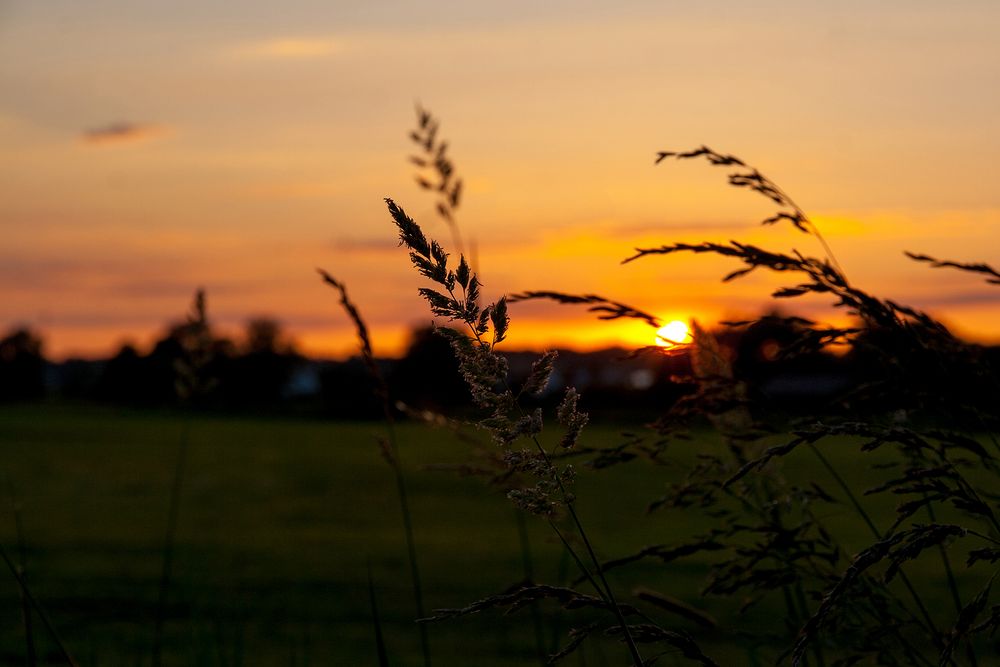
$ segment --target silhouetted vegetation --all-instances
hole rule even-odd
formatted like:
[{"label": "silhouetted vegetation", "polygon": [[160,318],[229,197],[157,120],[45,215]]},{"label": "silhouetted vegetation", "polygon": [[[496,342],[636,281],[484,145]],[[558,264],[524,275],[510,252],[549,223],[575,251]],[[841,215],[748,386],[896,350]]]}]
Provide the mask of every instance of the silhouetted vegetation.
[{"label": "silhouetted vegetation", "polygon": [[38,334],[27,328],[16,328],[7,334],[0,342],[0,400],[5,401],[38,399],[45,395],[45,360],[43,354],[42,340]]},{"label": "silhouetted vegetation", "polygon": [[[435,286],[418,288],[433,314],[459,326],[436,329],[451,345],[480,416],[475,423],[490,434],[499,449],[492,480],[504,479],[508,497],[519,508],[542,517],[563,543],[588,591],[527,581],[458,609],[441,609],[424,621],[441,621],[500,607],[515,610],[549,599],[570,610],[595,609],[609,612],[607,618],[587,616],[570,631],[567,645],[549,657],[552,663],[580,648],[589,636],[622,638],[636,667],[645,666],[638,644],[663,644],[694,663],[716,665],[675,615],[711,631],[750,636],[752,609],[771,599],[784,602],[785,618],[766,636],[750,642],[749,660],[762,653],[797,665],[855,664],[861,661],[891,665],[980,663],[1000,622],[1000,605],[988,606],[998,556],[1000,496],[992,491],[1000,476],[997,458],[978,438],[985,437],[1000,454],[996,436],[1000,375],[989,350],[960,340],[927,313],[870,294],[850,283],[822,235],[802,209],[774,182],[738,158],[703,147],[690,152],[660,152],[656,160],[704,158],[714,166],[730,167],[729,184],[761,194],[780,208],[762,224],[787,224],[820,242],[826,257],[776,252],[744,243],[676,243],[637,250],[627,261],[682,252],[726,256],[743,264],[723,278],[727,282],[761,269],[794,276],[802,282],[775,290],[773,297],[786,300],[809,294],[829,297],[857,321],[849,327],[824,326],[802,318],[773,315],[737,324],[718,336],[694,324],[685,392],[667,405],[648,435],[623,434],[622,443],[573,451],[589,416],[580,410],[577,390],[569,385],[555,413],[565,433],[557,448],[542,447],[543,409],[529,399],[550,386],[556,354],[538,356],[519,391],[514,391],[508,358],[497,351],[511,324],[505,296],[482,307],[479,281],[463,255],[457,262],[391,199],[388,209],[415,270]],[[694,426],[708,422],[724,441],[720,449],[702,447],[697,464],[649,505],[650,511],[704,512],[713,526],[706,531],[603,560],[597,556],[575,507],[573,459],[598,469],[643,458],[667,466]],[[723,629],[689,602],[644,588],[634,594],[645,608],[619,602],[605,572],[654,559],[669,567],[694,555],[712,562],[701,595],[727,598],[747,617]],[[551,299],[563,305],[585,305],[603,319],[634,318],[658,327],[657,318],[612,298],[533,290],[515,299]],[[906,574],[915,561],[936,560],[948,583],[954,609],[930,608],[924,598],[929,592]],[[847,481],[854,471],[836,469],[823,449],[852,446],[872,460],[879,482],[865,491]],[[877,525],[867,497],[888,493],[901,501],[891,525]],[[986,264],[949,261],[908,253],[915,260],[985,275],[994,284],[998,273]],[[827,474],[824,479],[798,477],[793,473],[803,449],[820,461]],[[827,521],[844,506],[852,509],[858,528],[844,532]],[[961,588],[955,576],[955,546],[973,547],[958,557],[970,569]],[[871,535],[858,544],[859,529]]]},{"label": "silhouetted vegetation", "polygon": [[[415,270],[430,283],[419,291],[444,326],[415,331],[403,359],[377,359],[363,317],[342,283],[323,273],[357,331],[361,354],[346,361],[307,360],[276,319],[254,317],[237,341],[219,335],[211,324],[205,293],[198,292],[188,318],[170,326],[147,353],[125,344],[110,360],[47,362],[40,333],[19,327],[0,340],[0,401],[81,400],[139,407],[181,407],[193,423],[199,411],[290,412],[346,419],[382,419],[387,430],[375,440],[396,485],[421,658],[431,665],[430,623],[467,623],[473,614],[531,610],[535,655],[549,664],[614,643],[639,667],[671,659],[706,665],[770,662],[817,667],[854,665],[986,665],[999,646],[1000,606],[992,588],[1000,560],[999,442],[1000,350],[962,341],[927,313],[864,291],[849,280],[814,222],[777,184],[738,158],[703,147],[689,152],[660,152],[655,161],[701,159],[730,170],[729,183],[766,197],[779,208],[763,225],[788,224],[822,247],[822,257],[740,243],[673,243],[636,250],[625,262],[689,253],[721,256],[738,263],[725,282],[762,270],[793,278],[774,298],[824,297],[851,315],[851,325],[829,326],[777,310],[711,331],[692,323],[692,342],[668,349],[526,352],[502,350],[519,301],[545,299],[567,307],[583,307],[602,319],[632,318],[658,328],[658,317],[628,305],[626,297],[535,290],[489,300],[465,252],[456,261],[391,199],[388,211]],[[411,504],[396,436],[410,419],[446,429],[447,442],[471,444],[467,462],[420,461],[428,469],[481,478],[516,507],[521,567],[510,570],[508,582],[458,606],[428,610],[417,555],[423,529]],[[174,582],[188,454],[187,426],[176,446],[172,476],[153,621],[152,664],[159,664],[167,639],[173,595],[184,594]],[[462,187],[434,117],[418,107],[418,181],[436,197],[439,211],[461,251],[462,237],[455,218]],[[635,494],[629,483],[658,478],[658,492],[646,499],[648,522],[635,529],[636,516],[619,515],[612,521],[642,534],[643,547],[607,540],[591,526],[595,515],[608,524],[617,499]],[[30,619],[42,618],[63,661],[75,665],[22,572],[3,552],[24,603],[26,654],[35,655]],[[381,618],[380,587],[369,566],[366,597],[377,639],[371,655],[388,665],[396,640]],[[559,568],[543,568],[533,556],[524,518],[533,515],[563,552]],[[955,269],[1000,285],[1000,273],[985,263],[944,260],[908,251],[907,256],[934,269]],[[381,534],[363,547],[399,565],[389,538]],[[453,551],[467,536],[438,537],[428,552]],[[327,488],[324,472],[297,471],[315,491]],[[373,503],[353,488],[336,498],[342,505]],[[588,508],[582,494],[615,479]],[[653,466],[641,476],[618,475],[640,461]],[[281,526],[299,520],[301,507],[278,517]],[[431,572],[449,567],[430,560]]]}]

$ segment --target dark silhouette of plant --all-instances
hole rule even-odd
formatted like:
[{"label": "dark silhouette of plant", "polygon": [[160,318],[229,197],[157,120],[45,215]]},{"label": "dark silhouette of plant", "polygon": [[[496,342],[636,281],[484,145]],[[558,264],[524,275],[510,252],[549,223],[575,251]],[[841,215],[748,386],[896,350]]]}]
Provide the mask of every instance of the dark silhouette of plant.
[{"label": "dark silhouette of plant", "polygon": [[[571,465],[557,465],[555,452],[549,453],[537,439],[543,425],[542,410],[526,411],[521,399],[546,387],[553,369],[554,353],[541,355],[521,390],[515,394],[507,380],[507,363],[495,348],[505,339],[510,321],[504,296],[484,307],[479,306],[480,283],[463,255],[454,270],[449,267],[448,254],[437,241],[427,239],[420,227],[392,200],[387,200],[388,208],[414,268],[437,287],[419,289],[434,315],[462,325],[462,331],[442,326],[439,330],[452,344],[473,399],[484,415],[476,424],[488,431],[500,449],[506,469],[530,480],[529,485],[510,490],[507,495],[517,507],[545,518],[578,567],[582,578],[596,591],[596,597],[567,589],[533,584],[518,587],[515,591],[489,597],[460,610],[440,610],[426,621],[439,620],[494,607],[512,605],[514,610],[542,598],[555,599],[569,607],[597,607],[612,612],[617,622],[603,631],[621,637],[628,647],[633,663],[638,667],[645,664],[638,650],[637,642],[666,642],[687,657],[706,665],[715,665],[687,635],[662,628],[632,606],[619,604],[575,507],[575,497],[571,490],[575,471]],[[577,408],[577,392],[569,387],[556,414],[565,431],[558,449],[572,451],[588,417]],[[563,658],[588,635],[602,630],[599,624],[576,629],[569,646],[552,657]],[[564,513],[585,551],[580,555],[557,522]],[[629,624],[625,617],[638,614],[644,622],[637,625]],[[531,447],[517,445],[527,439]]]},{"label": "dark silhouette of plant", "polygon": [[[204,289],[197,289],[186,323],[177,329],[180,333],[177,338],[181,353],[174,359],[175,389],[181,402],[190,406],[201,406],[218,381],[211,372],[213,366],[215,346],[207,313],[206,296]],[[167,517],[162,552],[162,563],[155,610],[151,657],[152,667],[159,667],[162,659],[162,649],[167,603],[170,591],[179,522],[181,493],[186,475],[191,422],[185,419],[178,444],[170,489]]]},{"label": "dark silhouette of plant", "polygon": [[[396,430],[396,421],[389,395],[389,388],[374,356],[367,325],[357,307],[349,297],[345,285],[323,270],[319,270],[322,280],[338,292],[341,305],[355,327],[363,359],[371,378],[375,381],[375,393],[382,409],[387,437],[379,440],[380,451],[393,473],[402,517],[415,606],[417,618],[423,618],[426,614],[423,598],[423,586],[418,561],[405,475],[400,460]],[[419,630],[424,666],[431,667],[431,653],[427,628],[421,624]],[[383,639],[380,627],[376,624],[378,649],[381,664],[384,652]],[[377,616],[373,585],[369,579],[373,615]]]},{"label": "dark silhouette of plant", "polygon": [[[597,592],[596,598],[567,588],[539,586],[518,588],[459,609],[438,611],[432,621],[498,607],[516,608],[545,596],[566,605],[614,610],[620,622],[608,630],[634,642],[665,641],[689,659],[712,665],[692,638],[657,626],[639,607],[617,603],[603,573],[653,558],[666,566],[696,555],[712,563],[702,594],[739,601],[743,613],[772,598],[785,606],[785,625],[758,642],[786,646],[776,657],[794,664],[957,665],[961,655],[969,665],[980,665],[987,636],[1000,626],[1000,604],[989,605],[1000,552],[997,440],[998,373],[981,347],[960,340],[928,313],[872,294],[850,282],[820,231],[801,207],[773,181],[738,158],[703,147],[687,152],[660,151],[655,162],[701,158],[730,170],[729,183],[766,197],[779,207],[762,225],[787,224],[818,241],[824,256],[774,251],[748,243],[674,243],[636,250],[624,263],[680,253],[713,254],[742,264],[722,279],[729,282],[756,271],[772,271],[795,279],[771,295],[779,300],[819,295],[851,315],[857,323],[839,328],[775,315],[729,325],[765,332],[775,358],[802,363],[837,345],[866,370],[865,383],[846,387],[833,412],[803,417],[784,431],[755,417],[767,413],[764,397],[749,390],[714,334],[694,324],[692,342],[680,348],[690,356],[689,392],[656,421],[653,437],[629,436],[623,443],[581,452],[597,468],[642,458],[663,463],[669,446],[706,419],[722,437],[721,451],[706,447],[684,477],[649,505],[651,511],[671,509],[705,513],[713,527],[682,542],[658,544],[599,563],[573,510],[569,471],[556,463],[582,454],[573,447],[585,418],[575,409],[576,391],[569,390],[559,412],[567,426],[566,451],[516,450],[520,438],[534,439],[542,427],[541,411],[526,413],[506,382],[506,366],[494,350],[508,330],[507,298],[479,308],[479,283],[463,256],[456,269],[449,268],[447,253],[389,199],[389,209],[415,267],[438,287],[420,289],[435,315],[462,324],[466,332],[439,329],[452,343],[476,403],[487,412],[481,423],[504,451],[502,462],[511,470],[534,477],[535,486],[509,494],[514,502],[553,521],[560,511],[570,513],[587,546],[588,563],[563,539],[582,572],[576,583],[589,582]],[[532,290],[509,298],[510,303],[535,298],[585,306],[602,319],[633,318],[658,327],[658,318],[612,298]],[[823,452],[831,447],[857,447],[859,453],[880,452],[874,468],[881,482],[864,491]],[[635,597],[650,606],[716,632],[733,632],[696,608],[660,592],[642,588]],[[936,558],[955,610],[926,603],[927,587],[906,574],[913,561]],[[829,511],[848,506],[871,541],[859,550],[828,524]],[[987,264],[955,262],[907,252],[913,260],[983,275],[989,284],[1000,284],[1000,274]],[[968,543],[966,566],[981,582],[974,596],[963,595],[955,574],[955,548]],[[901,502],[888,523],[871,511],[869,498],[889,494]],[[827,476],[821,480],[793,476],[802,451],[816,460]],[[551,658],[564,658],[598,629],[592,625],[573,629],[569,644]],[[548,376],[544,356],[532,387]],[[630,615],[643,617],[641,625],[624,622]],[[992,441],[993,451],[980,443],[980,435]],[[432,139],[437,126],[427,117]]]},{"label": "dark silhouette of plant", "polygon": [[[950,551],[956,541],[980,541],[976,555],[999,555],[1000,524],[995,515],[997,495],[968,475],[971,469],[988,472],[994,482],[999,469],[995,457],[977,439],[951,429],[972,426],[988,432],[996,427],[996,372],[983,366],[981,348],[959,340],[927,313],[870,294],[850,283],[814,224],[775,183],[739,159],[704,147],[690,152],[659,152],[657,163],[671,156],[680,159],[704,157],[713,165],[730,167],[729,184],[753,190],[782,207],[763,224],[786,222],[819,240],[827,255],[821,259],[797,252],[779,253],[745,243],[676,243],[638,250],[624,262],[681,252],[714,254],[735,259],[744,265],[723,278],[726,282],[760,269],[799,276],[798,284],[778,289],[772,296],[785,299],[811,294],[832,297],[834,307],[845,309],[861,323],[848,328],[821,328],[805,322],[783,347],[794,352],[839,342],[867,352],[878,365],[869,384],[844,400],[856,402],[880,396],[883,407],[918,412],[925,426],[904,426],[875,415],[868,421],[818,421],[793,429],[790,441],[763,449],[760,427],[749,419],[750,402],[708,333],[695,328],[693,359],[699,390],[659,423],[664,434],[692,415],[707,415],[728,440],[727,457],[708,457],[653,507],[701,508],[720,518],[720,525],[684,550],[666,546],[646,549],[634,558],[659,557],[664,560],[709,550],[729,555],[714,565],[705,592],[724,595],[781,593],[791,622],[800,627],[791,650],[792,663],[803,664],[810,649],[823,665],[821,635],[848,660],[874,659],[877,664],[955,664],[955,651],[964,644],[969,664],[978,664],[975,634],[996,626],[990,619],[974,625],[986,606],[995,570],[983,579],[985,586],[973,599],[963,602],[954,577]],[[861,452],[892,449],[896,460],[886,481],[866,491],[865,496],[890,492],[902,501],[892,526],[878,526],[845,476],[831,465],[820,446],[844,440],[859,442]],[[818,508],[839,501],[815,480],[792,481],[771,465],[775,459],[789,457],[802,448],[816,457],[875,541],[852,558],[825,525]],[[937,552],[956,608],[951,632],[941,628],[941,610],[930,610],[903,570],[926,551]],[[960,264],[908,253],[914,260],[986,274],[993,283],[997,272],[985,264]],[[963,523],[940,523],[936,517],[957,512]],[[897,579],[903,583],[904,596],[889,585]],[[606,567],[632,562],[628,556],[610,563]],[[971,380],[977,395],[961,390]],[[927,523],[911,523],[919,514],[925,514]]]},{"label": "dark silhouette of plant", "polygon": [[449,227],[455,248],[464,255],[466,251],[455,214],[460,205],[463,191],[463,181],[457,174],[455,166],[448,154],[448,142],[439,137],[440,121],[418,103],[416,107],[417,127],[410,132],[410,137],[416,145],[421,154],[410,156],[410,160],[419,170],[415,178],[417,183],[423,188],[437,194],[436,211]]}]

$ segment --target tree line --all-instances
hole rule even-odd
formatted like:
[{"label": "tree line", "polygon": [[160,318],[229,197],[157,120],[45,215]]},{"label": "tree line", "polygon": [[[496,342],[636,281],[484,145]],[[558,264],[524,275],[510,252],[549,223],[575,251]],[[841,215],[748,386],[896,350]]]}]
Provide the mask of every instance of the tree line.
[{"label": "tree line", "polygon": [[[249,320],[238,339],[218,335],[207,321],[190,320],[170,325],[147,352],[125,343],[110,359],[52,362],[45,357],[42,334],[28,327],[14,327],[0,339],[0,401],[75,400],[139,407],[191,407],[212,410],[294,412],[344,418],[378,418],[380,409],[371,375],[360,358],[321,360],[307,358],[277,320],[265,316]],[[992,396],[1000,366],[1000,347],[982,347],[982,387],[964,383],[954,388],[948,369],[929,363],[886,369],[879,350],[891,350],[895,344],[889,332],[869,331],[846,353],[818,345],[794,348],[804,327],[803,320],[774,313],[745,326],[723,327],[714,333],[748,392],[779,413],[857,411],[859,403],[849,398],[869,382],[891,372],[912,385],[934,386],[968,395],[971,402]],[[561,351],[555,366],[561,382],[584,389],[588,406],[596,415],[670,405],[686,394],[691,359],[683,345],[675,349],[609,350],[588,353]],[[413,330],[407,352],[399,359],[379,359],[394,402],[413,410],[460,412],[470,401],[449,344],[429,328]],[[186,395],[179,385],[195,349],[200,387],[194,396]],[[514,380],[527,377],[533,353],[507,352]],[[890,396],[883,405],[865,408],[892,409]],[[539,402],[550,400],[543,391]]]}]

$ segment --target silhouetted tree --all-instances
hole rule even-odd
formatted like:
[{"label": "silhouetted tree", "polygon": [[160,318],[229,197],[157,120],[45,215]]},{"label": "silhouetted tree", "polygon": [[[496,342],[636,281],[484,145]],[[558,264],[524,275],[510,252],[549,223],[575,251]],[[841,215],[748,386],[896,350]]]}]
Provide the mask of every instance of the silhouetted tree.
[{"label": "silhouetted tree", "polygon": [[996,358],[990,349],[971,344],[959,343],[950,347],[940,344],[932,345],[898,328],[870,327],[857,337],[847,358],[861,380],[856,402],[858,406],[868,410],[890,411],[905,410],[909,415],[929,419],[946,419],[952,423],[985,430],[987,424],[996,419],[996,406],[1000,401],[1000,369],[995,364]]},{"label": "silhouetted tree", "polygon": [[0,342],[0,400],[6,401],[39,399],[45,396],[45,375],[46,363],[43,353],[43,342],[40,336],[25,326],[11,330]]},{"label": "silhouetted tree", "polygon": [[330,417],[348,419],[382,419],[384,415],[383,408],[376,392],[377,386],[370,371],[361,357],[354,357],[346,361],[329,364],[320,371],[320,398],[324,414]]},{"label": "silhouetted tree", "polygon": [[287,338],[280,323],[276,319],[265,317],[257,317],[249,320],[246,325],[245,338],[245,353],[249,355],[262,353],[280,355],[294,352],[294,346]]},{"label": "silhouetted tree", "polygon": [[227,400],[243,405],[264,406],[273,406],[283,400],[285,390],[297,368],[305,360],[295,349],[294,343],[288,338],[279,322],[271,318],[258,317],[247,321],[241,355],[228,360],[224,381]]},{"label": "silhouetted tree", "polygon": [[462,378],[450,343],[443,336],[436,334],[430,327],[413,330],[406,354],[395,366],[389,378],[390,387],[396,398],[415,408],[439,411],[447,407],[449,411],[470,404],[468,387]]},{"label": "silhouetted tree", "polygon": [[120,403],[141,403],[143,399],[143,393],[142,388],[145,382],[145,360],[131,343],[125,343],[119,350],[107,363],[98,384],[98,394],[100,398]]},{"label": "silhouetted tree", "polygon": [[[207,317],[204,292],[198,291],[191,312],[186,320],[169,326],[164,336],[156,342],[149,354],[137,363],[138,375],[120,374],[116,379],[122,382],[133,382],[134,401],[160,405],[181,402],[191,405],[204,405],[213,402],[226,356],[232,346],[228,341],[216,337]],[[122,371],[130,362],[131,353],[123,349],[117,358],[116,371]]]}]

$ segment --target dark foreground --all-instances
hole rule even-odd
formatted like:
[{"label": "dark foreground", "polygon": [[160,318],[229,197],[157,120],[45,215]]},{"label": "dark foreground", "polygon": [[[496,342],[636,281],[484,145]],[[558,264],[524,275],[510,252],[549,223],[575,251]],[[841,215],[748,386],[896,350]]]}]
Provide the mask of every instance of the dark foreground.
[{"label": "dark foreground", "polygon": [[[180,442],[187,436],[189,445],[180,494],[175,553],[167,597],[163,650],[164,665],[377,665],[365,566],[371,564],[391,665],[418,665],[421,661],[395,485],[374,441],[383,431],[379,424],[198,417],[89,408],[36,406],[0,408],[0,447],[3,453],[0,543],[16,561],[23,536],[27,581],[79,665],[150,665],[170,497]],[[528,564],[514,513],[507,500],[477,480],[425,468],[430,464],[467,461],[473,446],[448,434],[412,424],[400,427],[401,454],[409,477],[414,523],[428,609],[461,606],[523,580],[528,566],[536,580],[564,585],[575,573],[544,522],[528,516]],[[645,512],[645,508],[684,467],[657,467],[639,462],[604,471],[581,473],[579,510],[603,558],[622,556],[649,544],[676,542],[707,526],[699,516]],[[491,611],[429,627],[434,665],[538,665],[538,651],[553,652],[577,617],[544,606],[537,618],[529,610],[507,617]],[[656,588],[717,614],[721,624],[747,625],[727,611],[732,605],[697,599],[706,564],[695,558],[670,565],[642,564],[611,578],[627,602],[636,584]],[[5,568],[0,577],[0,664],[25,665],[25,634],[15,580]],[[722,664],[752,664],[756,651],[748,644],[728,644],[683,619],[675,621]],[[627,656],[613,640],[590,644],[566,664],[622,665]],[[41,664],[61,664],[55,645],[37,618],[31,627]],[[766,606],[749,625],[762,633],[782,622],[778,606],[769,614]],[[616,443],[616,429],[592,427],[585,443]],[[928,595],[945,597],[944,587],[925,579]],[[687,443],[681,461],[712,441]],[[854,451],[844,451],[840,463],[850,469]],[[668,654],[658,664],[690,664]]]}]

